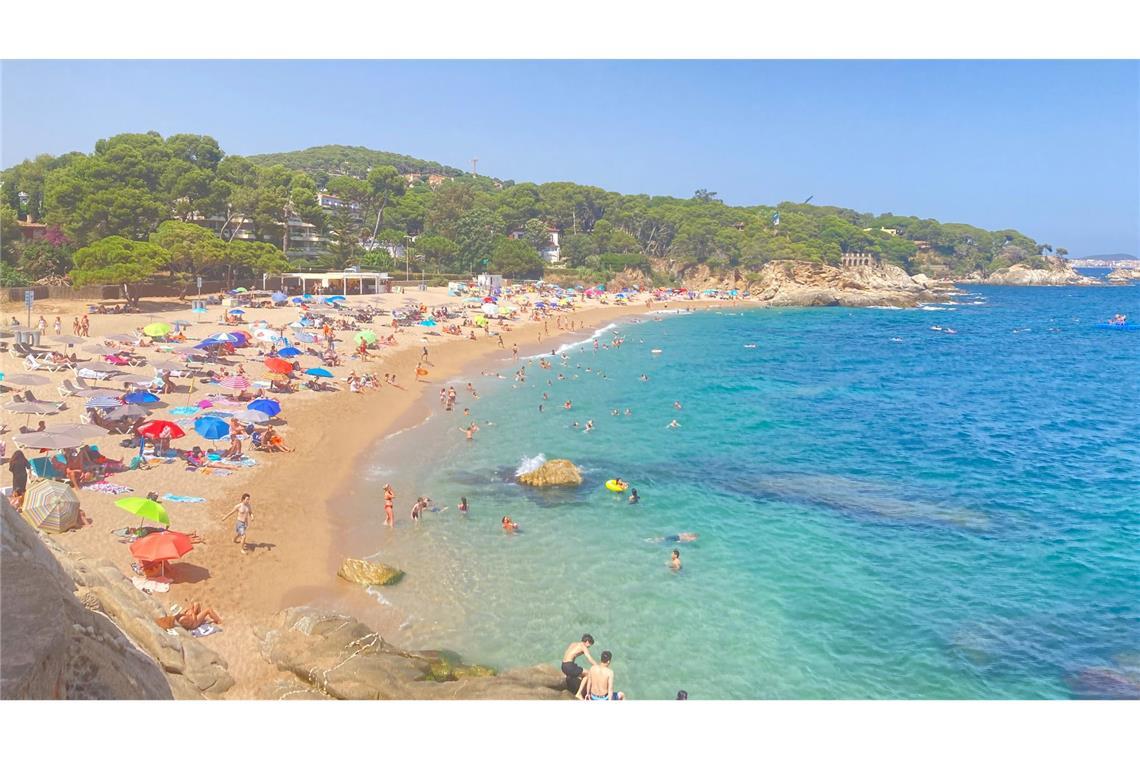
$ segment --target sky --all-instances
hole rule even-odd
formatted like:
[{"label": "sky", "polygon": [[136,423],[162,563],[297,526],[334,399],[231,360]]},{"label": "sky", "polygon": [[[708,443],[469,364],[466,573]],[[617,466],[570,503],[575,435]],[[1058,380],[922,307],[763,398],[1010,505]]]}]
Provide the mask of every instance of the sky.
[{"label": "sky", "polygon": [[813,203],[963,222],[990,229],[1012,228],[1077,255],[1140,254],[1140,62],[1128,61],[3,61],[0,79],[0,164],[8,166],[40,153],[90,152],[98,139],[122,132],[202,133],[214,136],[226,152],[246,155],[330,144],[358,145],[416,156],[469,170],[474,156],[480,173],[518,181],[572,181],[621,192],[687,197],[700,187],[733,204],[769,204],[813,198]]}]

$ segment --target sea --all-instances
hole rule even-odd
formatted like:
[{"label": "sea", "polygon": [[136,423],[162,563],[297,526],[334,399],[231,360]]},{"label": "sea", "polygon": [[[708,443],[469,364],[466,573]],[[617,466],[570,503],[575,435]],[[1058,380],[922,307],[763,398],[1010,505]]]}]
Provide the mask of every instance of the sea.
[{"label": "sea", "polygon": [[[459,402],[452,412],[437,406],[428,420],[378,442],[352,495],[366,519],[367,555],[407,571],[404,582],[365,593],[400,622],[387,638],[408,647],[456,650],[467,660],[504,669],[559,661],[565,646],[588,632],[612,655],[617,688],[631,699],[672,699],[681,688],[695,699],[1052,699],[1138,696],[1140,680],[1140,333],[1097,329],[1094,325],[1121,311],[1140,319],[1138,287],[1032,288],[974,286],[951,302],[911,308],[722,309],[643,315],[580,336],[521,348],[523,356],[453,379]],[[537,490],[515,484],[515,475],[552,458],[570,458],[582,471],[581,487]],[[389,481],[397,491],[397,526],[383,530],[380,488]],[[416,524],[407,515],[416,496],[430,496],[436,509]],[[604,486],[615,476],[638,490],[638,504]],[[513,536],[500,529],[504,515],[521,526]],[[667,567],[672,549],[680,550],[681,571]],[[461,430],[473,420],[480,428],[470,443]],[[698,535],[691,543],[668,540],[685,531]],[[471,504],[466,517],[456,509],[461,496]]]}]

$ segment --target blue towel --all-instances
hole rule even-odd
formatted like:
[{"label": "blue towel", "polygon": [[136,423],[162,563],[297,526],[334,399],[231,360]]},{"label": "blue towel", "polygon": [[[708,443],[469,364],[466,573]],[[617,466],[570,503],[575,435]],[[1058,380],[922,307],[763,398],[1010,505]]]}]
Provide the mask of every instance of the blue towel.
[{"label": "blue towel", "polygon": [[163,495],[162,500],[174,502],[195,503],[205,502],[207,500],[202,497],[178,495],[167,493]]}]

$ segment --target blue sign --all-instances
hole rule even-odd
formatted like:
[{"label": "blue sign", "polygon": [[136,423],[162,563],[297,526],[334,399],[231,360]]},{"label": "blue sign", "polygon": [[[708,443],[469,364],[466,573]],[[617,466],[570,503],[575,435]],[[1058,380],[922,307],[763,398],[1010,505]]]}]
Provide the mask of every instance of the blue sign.
[{"label": "blue sign", "polygon": [[34,301],[34,290],[26,290],[24,298],[25,305],[28,309],[32,308]]}]

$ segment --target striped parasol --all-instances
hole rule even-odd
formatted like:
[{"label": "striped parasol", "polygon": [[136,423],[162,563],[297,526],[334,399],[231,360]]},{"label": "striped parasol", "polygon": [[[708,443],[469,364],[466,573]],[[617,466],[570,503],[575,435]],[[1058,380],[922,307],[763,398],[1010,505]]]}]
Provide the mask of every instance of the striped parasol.
[{"label": "striped parasol", "polygon": [[108,396],[96,396],[88,400],[85,405],[88,409],[94,408],[99,409],[110,409],[122,406],[122,401],[116,397]]},{"label": "striped parasol", "polygon": [[218,385],[226,390],[239,392],[249,388],[251,384],[248,378],[241,375],[231,375],[225,377],[218,381]]},{"label": "striped parasol", "polygon": [[23,503],[23,515],[30,524],[39,529],[52,532],[63,532],[79,525],[79,499],[68,484],[50,480],[41,480],[29,487]]}]

